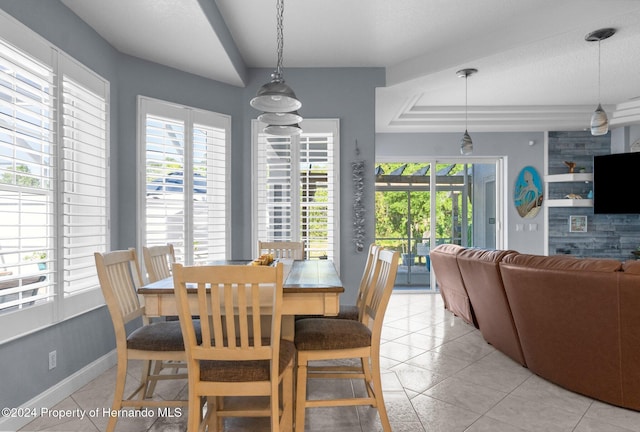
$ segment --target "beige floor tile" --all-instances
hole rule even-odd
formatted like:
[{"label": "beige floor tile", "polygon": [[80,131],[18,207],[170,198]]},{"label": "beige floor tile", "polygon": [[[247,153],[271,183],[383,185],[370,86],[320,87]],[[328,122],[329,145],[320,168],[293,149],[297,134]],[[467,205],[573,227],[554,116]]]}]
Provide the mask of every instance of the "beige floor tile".
[{"label": "beige floor tile", "polygon": [[582,416],[566,410],[561,407],[555,407],[540,401],[535,401],[529,400],[513,395],[509,395],[501,401],[494,407],[486,413],[486,416],[531,432],[571,432],[576,427]]},{"label": "beige floor tile", "polygon": [[490,354],[473,363],[456,373],[455,377],[474,384],[484,386],[505,392],[511,392],[532,376],[530,371],[507,357],[502,353],[494,351]]},{"label": "beige floor tile", "polygon": [[609,424],[618,426],[636,432],[640,432],[640,412],[622,408],[607,404],[598,401],[594,401],[586,412],[585,417],[598,419]]},{"label": "beige floor tile", "polygon": [[505,423],[499,421],[485,416],[483,416],[475,422],[467,429],[465,429],[465,432],[526,432],[525,430],[515,426]]},{"label": "beige floor tile", "polygon": [[600,420],[592,418],[585,417],[581,419],[578,425],[573,432],[629,432],[633,429],[628,429],[610,424]]},{"label": "beige floor tile", "polygon": [[423,394],[411,399],[412,404],[414,407],[418,416],[426,431],[433,432],[463,432],[479,418],[480,414],[471,411],[428,396]]},{"label": "beige floor tile", "polygon": [[514,395],[532,401],[548,404],[581,415],[585,413],[593,402],[593,400],[589,398],[562,388],[543,379],[535,375],[532,375],[511,393]]},{"label": "beige floor tile", "polygon": [[[570,392],[544,380],[496,350],[483,339],[479,331],[444,309],[440,294],[403,290],[392,295],[385,319],[381,359],[383,390],[393,432],[557,432],[640,432],[640,412],[619,408]],[[377,410],[369,407],[307,408],[305,432],[382,432]],[[53,408],[88,410],[111,407],[116,371],[113,367]],[[41,417],[26,425],[21,431],[89,432],[104,431],[107,420],[103,415],[81,418]],[[119,419],[117,432],[161,432],[184,431],[186,427],[186,409],[181,415],[166,417],[155,415],[145,418]],[[310,380],[309,393],[312,398],[341,395],[345,397],[364,393],[364,386],[359,380]],[[225,420],[225,432],[266,432],[270,430],[268,418],[241,418]],[[158,385],[156,398],[186,397],[186,382],[163,382]],[[132,391],[139,381],[142,363],[131,361],[126,391]],[[340,361],[349,365],[353,361]]]},{"label": "beige floor tile", "polygon": [[413,391],[420,394],[448,377],[429,370],[405,363],[403,363],[392,368],[398,378],[404,389]]},{"label": "beige floor tile", "polygon": [[474,412],[480,414],[484,414],[507,396],[507,393],[483,386],[474,384],[454,377],[450,377],[442,381],[425,391],[424,394],[431,397]]}]

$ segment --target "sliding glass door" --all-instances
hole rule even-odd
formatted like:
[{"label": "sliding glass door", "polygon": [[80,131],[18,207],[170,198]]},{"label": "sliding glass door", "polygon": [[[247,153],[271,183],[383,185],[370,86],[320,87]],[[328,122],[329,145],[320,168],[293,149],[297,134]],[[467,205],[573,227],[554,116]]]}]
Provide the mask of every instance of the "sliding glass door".
[{"label": "sliding glass door", "polygon": [[399,162],[377,163],[376,171],[376,242],[384,246],[401,252],[401,261],[395,286],[426,288],[435,286],[432,276],[429,254],[431,248],[443,243],[451,243],[466,246],[495,248],[502,238],[499,221],[501,213],[499,195],[501,187],[498,174],[502,165],[499,160],[467,160],[461,161],[434,160],[434,161],[409,163]]}]

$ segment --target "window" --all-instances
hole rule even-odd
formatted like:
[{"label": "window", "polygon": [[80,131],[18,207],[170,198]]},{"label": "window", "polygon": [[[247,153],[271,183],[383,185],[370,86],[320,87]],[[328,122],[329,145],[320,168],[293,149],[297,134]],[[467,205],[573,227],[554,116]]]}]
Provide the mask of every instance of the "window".
[{"label": "window", "polygon": [[108,228],[107,171],[108,153],[108,105],[109,83],[7,16],[0,15],[0,330],[0,341],[83,312],[104,303],[96,275],[93,252],[107,250]]},{"label": "window", "polygon": [[140,96],[139,101],[140,160],[142,166],[140,182],[144,203],[140,206],[141,218],[141,245],[159,245],[171,243],[175,246],[177,259],[188,264],[204,263],[217,259],[226,259],[229,246],[228,187],[228,150],[230,139],[230,117],[220,114],[172,104]]},{"label": "window", "polygon": [[339,260],[339,120],[305,120],[301,136],[285,137],[269,135],[262,132],[264,126],[254,119],[253,126],[253,162],[254,166],[253,209],[253,243],[255,248],[258,240],[269,241],[304,241],[306,258],[328,257],[338,264]]}]

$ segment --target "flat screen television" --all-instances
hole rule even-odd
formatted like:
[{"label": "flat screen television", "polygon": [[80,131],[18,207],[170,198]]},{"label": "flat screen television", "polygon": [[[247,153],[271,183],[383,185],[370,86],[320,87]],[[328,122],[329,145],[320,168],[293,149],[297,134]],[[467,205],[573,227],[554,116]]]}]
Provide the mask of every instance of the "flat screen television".
[{"label": "flat screen television", "polygon": [[640,199],[636,189],[639,185],[640,173],[640,152],[628,153],[594,156],[594,179],[593,183],[594,197],[594,214],[640,214]]}]

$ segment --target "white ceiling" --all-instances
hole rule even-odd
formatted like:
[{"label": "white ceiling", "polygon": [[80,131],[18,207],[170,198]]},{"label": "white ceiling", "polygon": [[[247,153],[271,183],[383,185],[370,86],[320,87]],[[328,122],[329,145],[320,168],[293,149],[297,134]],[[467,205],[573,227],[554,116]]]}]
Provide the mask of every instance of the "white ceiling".
[{"label": "white ceiling", "polygon": [[[325,0],[319,1],[285,0],[284,21],[284,73],[287,67],[385,67],[387,86],[376,90],[376,132],[454,132],[464,127],[465,83],[455,75],[458,69],[473,67],[480,71],[468,79],[469,131],[510,131],[575,130],[585,128],[598,101],[598,43],[585,42],[584,36],[592,31],[606,27],[617,28],[617,34],[601,43],[601,100],[614,126],[640,121],[640,0]],[[121,52],[233,85],[243,86],[247,68],[258,67],[274,68],[276,59],[275,0],[61,0],[72,10]]]}]

